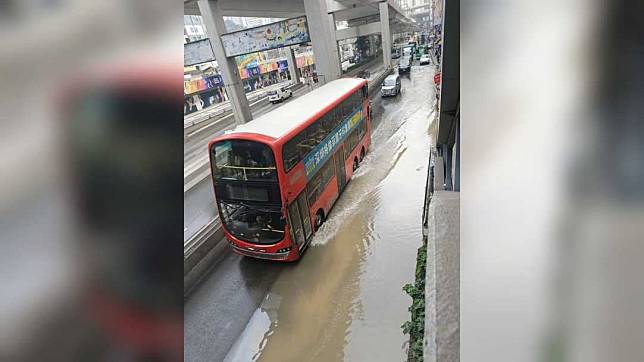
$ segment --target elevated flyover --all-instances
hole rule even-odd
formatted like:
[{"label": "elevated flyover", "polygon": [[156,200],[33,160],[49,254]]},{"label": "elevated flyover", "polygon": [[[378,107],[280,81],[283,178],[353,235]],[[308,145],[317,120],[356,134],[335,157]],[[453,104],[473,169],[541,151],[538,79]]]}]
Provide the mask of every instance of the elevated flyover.
[{"label": "elevated flyover", "polygon": [[[400,5],[400,0],[232,0],[184,0],[184,15],[202,15],[210,38],[217,38],[226,32],[223,22],[223,16],[291,18],[306,15],[313,48],[318,76],[323,83],[339,78],[342,74],[337,43],[340,40],[381,33],[383,53],[383,61],[388,68],[391,63],[390,50],[393,42],[392,34],[411,31],[418,29],[417,24]],[[218,41],[212,41],[215,55],[218,59],[224,57],[223,53],[217,56]],[[242,115],[237,123],[244,123],[250,120],[251,116]],[[347,24],[338,30],[337,23]],[[230,85],[238,82],[229,80]],[[237,103],[243,104],[243,100]]]}]

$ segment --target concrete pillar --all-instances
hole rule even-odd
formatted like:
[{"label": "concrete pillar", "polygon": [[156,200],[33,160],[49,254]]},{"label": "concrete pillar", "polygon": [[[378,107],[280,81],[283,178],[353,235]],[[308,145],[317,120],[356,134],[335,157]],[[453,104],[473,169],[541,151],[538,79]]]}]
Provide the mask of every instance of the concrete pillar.
[{"label": "concrete pillar", "polygon": [[220,37],[221,35],[226,33],[223,17],[217,0],[199,0],[198,5],[208,35],[221,73],[228,98],[231,104],[232,108],[237,124],[243,124],[252,120],[252,116],[236,63],[233,58],[226,58],[224,49]]},{"label": "concrete pillar", "polygon": [[320,83],[325,83],[340,78],[341,74],[340,60],[336,38],[336,30],[333,15],[328,13],[326,0],[304,0],[304,4],[306,16],[315,58],[315,64]]},{"label": "concrete pillar", "polygon": [[293,84],[297,84],[300,82],[300,78],[297,70],[297,66],[293,47],[287,47],[286,49],[285,47],[286,53],[289,72],[291,76],[291,80]]},{"label": "concrete pillar", "polygon": [[381,28],[381,41],[383,52],[383,60],[385,67],[389,67],[391,64],[391,53],[392,41],[390,29],[389,16],[389,11],[388,2],[380,2],[379,5],[380,20]]}]

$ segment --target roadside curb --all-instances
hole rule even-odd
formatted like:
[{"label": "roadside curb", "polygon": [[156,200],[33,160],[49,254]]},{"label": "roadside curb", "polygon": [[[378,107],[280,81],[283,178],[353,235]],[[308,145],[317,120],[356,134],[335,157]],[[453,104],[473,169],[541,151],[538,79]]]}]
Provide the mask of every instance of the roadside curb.
[{"label": "roadside curb", "polygon": [[222,257],[227,249],[228,244],[224,239],[224,233],[218,220],[210,229],[206,226],[202,232],[198,232],[194,238],[195,240],[193,248],[184,252],[184,299],[188,297],[190,294],[216,263],[216,261]]}]

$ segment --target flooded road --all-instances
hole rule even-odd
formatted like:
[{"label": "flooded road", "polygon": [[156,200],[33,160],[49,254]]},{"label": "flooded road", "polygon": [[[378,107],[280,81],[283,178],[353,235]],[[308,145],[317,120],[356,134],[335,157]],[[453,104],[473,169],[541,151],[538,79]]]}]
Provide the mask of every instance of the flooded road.
[{"label": "flooded road", "polygon": [[256,360],[263,361],[398,361],[404,359],[405,339],[400,326],[409,316],[407,309],[411,300],[400,290],[404,283],[413,282],[416,250],[421,244],[421,216],[429,141],[428,130],[431,106],[427,96],[431,85],[430,68],[415,68],[410,80],[404,77],[402,97],[382,100],[383,112],[373,136],[373,146],[368,156],[314,239],[312,247],[300,262],[284,269],[274,283],[258,311],[253,316],[247,328],[227,357],[232,361]]},{"label": "flooded road", "polygon": [[[235,305],[220,305],[227,302],[222,297],[215,303],[208,295],[216,292],[198,291],[186,305],[186,360],[220,360],[223,355],[227,361],[404,361],[406,353],[405,336],[399,326],[409,318],[408,308],[412,300],[401,290],[403,285],[413,281],[416,252],[422,241],[421,220],[430,137],[429,133],[434,94],[432,81],[433,71],[430,66],[414,66],[410,75],[402,78],[402,96],[377,101],[371,147],[364,161],[318,233],[314,237],[312,245],[299,262],[276,266],[262,261],[246,260],[241,279],[245,281],[257,279],[263,290],[233,289],[238,295],[253,294],[259,305],[245,320],[240,314],[237,328],[229,328],[230,320],[212,324],[211,319],[227,319],[222,313],[235,309]],[[216,288],[216,282],[207,280],[201,288]],[[265,282],[270,277],[272,284]]]}]

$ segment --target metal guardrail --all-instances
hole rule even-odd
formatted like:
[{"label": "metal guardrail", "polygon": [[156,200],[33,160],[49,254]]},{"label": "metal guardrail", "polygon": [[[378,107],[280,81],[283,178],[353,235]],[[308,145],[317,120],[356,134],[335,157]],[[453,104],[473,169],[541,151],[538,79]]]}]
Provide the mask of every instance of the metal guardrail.
[{"label": "metal guardrail", "polygon": [[[210,108],[206,108],[201,111],[189,114],[184,116],[186,120],[184,122],[184,129],[195,126],[212,118],[227,112],[232,112],[232,106],[228,100],[224,104],[212,106],[212,111]],[[272,90],[277,88],[284,87],[291,88],[296,84],[291,81],[285,81],[285,82],[274,84],[265,88],[253,92],[246,95],[249,102],[255,101],[259,99],[260,101],[267,97],[267,93]]]},{"label": "metal guardrail", "polygon": [[201,242],[202,242],[212,235],[221,227],[221,223],[217,215],[215,218],[211,220],[194,234],[194,235],[184,242],[184,259],[190,255],[199,247]]},{"label": "metal guardrail", "polygon": [[428,161],[428,168],[425,191],[423,211],[422,219],[423,233],[424,236],[427,236],[427,224],[428,220],[427,215],[431,199],[434,193],[434,166],[433,147],[430,147]]}]

